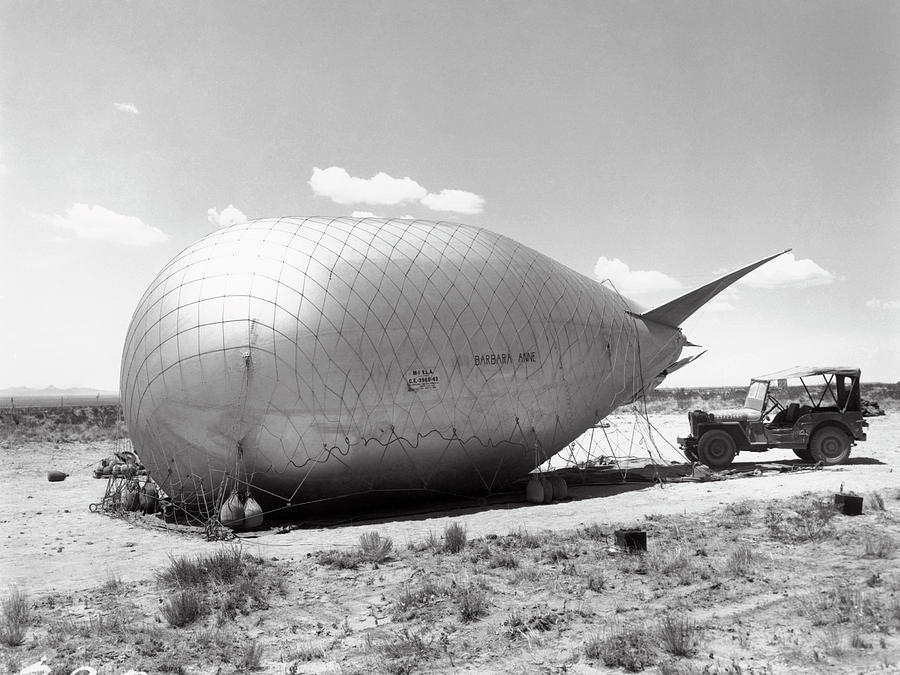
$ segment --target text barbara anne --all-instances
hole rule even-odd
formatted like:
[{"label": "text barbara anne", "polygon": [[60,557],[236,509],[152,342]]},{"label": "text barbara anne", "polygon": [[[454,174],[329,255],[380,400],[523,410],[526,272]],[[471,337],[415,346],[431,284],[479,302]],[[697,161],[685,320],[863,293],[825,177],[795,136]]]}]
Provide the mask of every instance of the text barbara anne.
[{"label": "text barbara anne", "polygon": [[514,363],[537,363],[536,350],[519,352],[516,359],[512,353],[508,352],[473,354],[475,367],[492,366],[498,365],[501,366]]}]

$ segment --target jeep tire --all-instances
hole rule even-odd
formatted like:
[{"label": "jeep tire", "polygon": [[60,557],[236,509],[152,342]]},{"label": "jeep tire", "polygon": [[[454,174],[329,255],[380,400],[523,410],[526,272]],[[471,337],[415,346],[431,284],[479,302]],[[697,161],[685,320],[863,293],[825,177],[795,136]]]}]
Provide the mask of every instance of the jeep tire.
[{"label": "jeep tire", "polygon": [[809,448],[804,448],[802,449],[794,449],[793,451],[796,456],[802,460],[806,462],[813,462],[815,461]]},{"label": "jeep tire", "polygon": [[731,464],[736,454],[736,445],[734,439],[726,432],[720,429],[714,429],[708,431],[701,436],[698,443],[698,455],[701,462],[712,469],[724,469]]},{"label": "jeep tire", "polygon": [[851,444],[848,435],[842,430],[833,426],[826,426],[815,431],[810,440],[809,449],[813,459],[826,465],[835,465],[843,463],[849,456]]}]

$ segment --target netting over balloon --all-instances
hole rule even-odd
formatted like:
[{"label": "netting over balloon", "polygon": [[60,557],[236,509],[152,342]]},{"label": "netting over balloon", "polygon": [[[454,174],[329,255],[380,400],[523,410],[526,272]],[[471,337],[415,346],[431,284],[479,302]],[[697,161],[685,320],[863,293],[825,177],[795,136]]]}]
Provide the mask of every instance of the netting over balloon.
[{"label": "netting over balloon", "polygon": [[378,491],[422,490],[450,494],[484,494],[508,486],[564,448],[617,406],[630,401],[679,355],[684,340],[679,331],[655,332],[629,314],[631,307],[619,294],[512,240],[481,228],[413,220],[285,218],[257,221],[216,231],[182,252],[161,271],[139,303],[126,338],[121,375],[122,403],[134,448],[168,498],[184,508],[219,506],[232,490],[251,490],[267,511]]}]

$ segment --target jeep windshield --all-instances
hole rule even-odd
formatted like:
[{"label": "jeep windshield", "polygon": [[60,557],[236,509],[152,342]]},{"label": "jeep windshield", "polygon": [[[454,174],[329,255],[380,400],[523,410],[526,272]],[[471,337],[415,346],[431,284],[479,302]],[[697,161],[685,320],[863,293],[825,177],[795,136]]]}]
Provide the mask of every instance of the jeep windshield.
[{"label": "jeep windshield", "polygon": [[757,381],[753,380],[750,385],[746,399],[744,404],[744,408],[751,409],[756,411],[762,413],[766,399],[769,382],[765,381]]}]

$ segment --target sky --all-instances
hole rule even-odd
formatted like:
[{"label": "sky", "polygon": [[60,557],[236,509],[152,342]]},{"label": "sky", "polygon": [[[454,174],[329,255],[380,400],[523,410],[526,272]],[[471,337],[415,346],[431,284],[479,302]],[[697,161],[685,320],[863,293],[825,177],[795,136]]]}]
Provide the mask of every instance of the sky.
[{"label": "sky", "polygon": [[684,324],[685,335],[709,352],[665,381],[667,386],[743,385],[752,376],[797,364],[858,365],[866,381],[900,381],[900,3],[876,0],[863,3],[734,1],[434,2],[419,0],[332,2],[0,2],[0,386],[117,388],[123,342],[133,311],[155,275],[179,251],[220,226],[262,217],[365,214],[463,222],[511,237],[652,307],[741,266],[790,247],[792,251],[736,285]]}]

